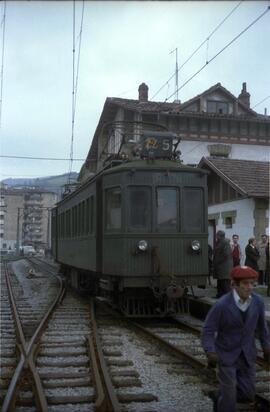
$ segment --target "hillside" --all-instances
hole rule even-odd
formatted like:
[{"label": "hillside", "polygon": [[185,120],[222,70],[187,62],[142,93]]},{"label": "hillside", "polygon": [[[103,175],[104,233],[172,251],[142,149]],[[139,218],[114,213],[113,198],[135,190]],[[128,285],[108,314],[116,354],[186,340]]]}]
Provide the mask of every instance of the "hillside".
[{"label": "hillside", "polygon": [[[68,173],[62,175],[42,177],[32,179],[22,178],[6,178],[0,182],[11,187],[26,186],[35,187],[54,192],[59,193],[63,187],[68,181]],[[71,183],[77,182],[78,173],[72,171],[71,176]]]}]

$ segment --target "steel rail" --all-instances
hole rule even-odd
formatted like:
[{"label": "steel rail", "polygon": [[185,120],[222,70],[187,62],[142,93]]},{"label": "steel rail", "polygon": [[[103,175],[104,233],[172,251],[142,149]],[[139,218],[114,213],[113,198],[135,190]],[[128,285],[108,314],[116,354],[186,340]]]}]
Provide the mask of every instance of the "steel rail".
[{"label": "steel rail", "polygon": [[122,409],[116,395],[115,390],[113,386],[111,378],[108,372],[108,370],[101,346],[101,342],[98,333],[98,329],[95,317],[94,303],[92,299],[90,303],[91,307],[91,318],[93,334],[93,338],[95,349],[98,359],[98,361],[102,376],[102,379],[105,386],[105,390],[104,399],[97,399],[96,404],[96,412],[121,412]]},{"label": "steel rail", "polygon": [[65,288],[63,280],[57,276],[60,284],[59,293],[41,321],[37,329],[28,344],[26,343],[22,328],[17,309],[9,278],[7,274],[8,272],[7,266],[5,264],[5,274],[8,287],[9,297],[11,302],[15,323],[16,330],[19,335],[21,345],[18,346],[21,352],[20,360],[18,363],[10,383],[5,397],[3,403],[1,411],[4,412],[12,412],[15,406],[19,380],[24,369],[29,368],[33,378],[37,396],[37,403],[40,411],[47,412],[48,408],[47,402],[39,375],[36,369],[34,361],[34,352],[37,350],[38,346],[37,342],[52,312],[57,304],[62,300],[65,293]]},{"label": "steel rail", "polygon": [[102,381],[100,376],[96,357],[94,341],[92,336],[88,335],[88,344],[89,356],[91,360],[92,369],[93,369],[94,380],[96,388],[97,395],[95,403],[95,407],[96,411],[102,412],[105,407],[105,393],[103,389]]},{"label": "steel rail", "polygon": [[[171,318],[182,328],[188,330],[198,336],[202,333],[201,332],[199,328],[193,325],[188,324],[174,317]],[[269,399],[262,395],[256,392],[255,396],[256,402],[262,405],[264,409],[268,412],[270,409],[270,403]],[[264,370],[269,371],[270,367],[269,363],[265,361],[263,357],[258,355],[257,354],[256,361],[257,365],[261,367]],[[268,376],[263,378],[259,378],[259,381],[263,381],[268,382],[270,381],[270,377]],[[258,351],[262,352],[262,349]]]},{"label": "steel rail", "polygon": [[[33,257],[24,257],[24,259],[28,261],[28,262],[32,264],[32,266],[36,267],[43,266],[44,268],[47,267],[45,270],[49,273],[51,273],[50,270],[57,270],[57,267],[53,265],[53,264],[46,261],[45,260],[35,256],[31,256]],[[49,270],[48,271],[48,266],[51,269]]]},{"label": "steel rail", "polygon": [[[162,338],[135,322],[132,322],[133,325],[147,335],[157,340],[169,349],[175,354],[179,357],[180,356],[186,358],[194,367],[198,368],[202,368],[206,371],[209,376],[215,378],[215,368],[208,368],[206,364],[195,358],[193,356],[171,344]],[[262,395],[256,393],[255,397],[256,403],[260,405],[265,409],[261,410],[267,412],[269,411],[270,402],[269,399]],[[192,330],[193,327],[188,324],[187,329]]]},{"label": "steel rail", "polygon": [[6,281],[8,290],[8,294],[11,305],[11,307],[15,324],[16,344],[20,352],[20,359],[18,363],[10,383],[5,397],[3,403],[2,408],[2,412],[6,412],[13,409],[15,404],[16,389],[27,357],[27,347],[20,320],[16,306],[8,274],[7,262],[4,262],[4,268]]},{"label": "steel rail", "polygon": [[207,368],[207,367],[206,363],[194,357],[187,352],[183,350],[168,342],[164,339],[149,330],[136,322],[131,322],[131,324],[144,333],[149,336],[161,343],[169,349],[175,354],[179,357],[180,356],[181,358],[185,358],[196,368],[204,368],[210,371],[212,371],[212,369]]},{"label": "steel rail", "polygon": [[[198,336],[202,335],[201,334],[201,330],[197,327],[195,326],[182,321],[180,319],[173,317],[172,318],[176,323],[178,325],[183,329],[185,329],[193,333]],[[266,361],[265,361],[263,357],[259,355],[257,355],[256,360],[256,362],[261,368],[269,371],[270,367],[269,363]],[[264,352],[260,349],[257,349],[259,353],[260,352]]]}]

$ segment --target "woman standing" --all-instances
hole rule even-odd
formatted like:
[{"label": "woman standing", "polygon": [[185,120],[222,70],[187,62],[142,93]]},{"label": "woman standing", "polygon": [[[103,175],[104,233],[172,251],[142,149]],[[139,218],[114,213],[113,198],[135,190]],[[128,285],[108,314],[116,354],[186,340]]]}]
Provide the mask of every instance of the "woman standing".
[{"label": "woman standing", "polygon": [[256,246],[256,239],[253,237],[248,240],[248,244],[245,249],[246,258],[245,261],[245,266],[248,266],[258,272],[259,268],[258,267],[258,262],[260,255],[258,250]]}]

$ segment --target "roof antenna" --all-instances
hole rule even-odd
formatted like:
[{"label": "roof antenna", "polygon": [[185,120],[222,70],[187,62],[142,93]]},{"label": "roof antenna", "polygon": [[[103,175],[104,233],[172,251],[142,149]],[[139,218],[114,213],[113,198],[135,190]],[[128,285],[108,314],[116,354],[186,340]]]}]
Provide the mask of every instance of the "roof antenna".
[{"label": "roof antenna", "polygon": [[178,71],[179,73],[178,66],[178,48],[176,48],[169,53],[171,54],[175,52],[176,56],[176,60],[175,73],[175,90],[176,98],[175,102],[180,103],[178,95],[178,88],[179,90],[178,81]]}]

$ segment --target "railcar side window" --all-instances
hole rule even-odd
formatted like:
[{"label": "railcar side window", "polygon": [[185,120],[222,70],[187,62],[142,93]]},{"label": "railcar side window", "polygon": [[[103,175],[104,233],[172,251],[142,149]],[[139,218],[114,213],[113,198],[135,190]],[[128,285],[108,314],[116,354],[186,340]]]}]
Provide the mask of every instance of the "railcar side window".
[{"label": "railcar side window", "polygon": [[77,207],[76,222],[76,230],[77,236],[80,236],[81,234],[81,203],[79,203],[78,205],[77,203],[76,209]]},{"label": "railcar side window", "polygon": [[178,192],[176,188],[169,188],[157,188],[156,193],[156,200],[157,222],[157,227],[158,231],[168,230],[171,231],[177,231],[178,222],[177,221],[177,216]]},{"label": "railcar side window", "polygon": [[202,232],[204,229],[204,211],[203,190],[200,188],[184,188],[183,193],[183,232],[188,233]]},{"label": "railcar side window", "polygon": [[75,237],[76,233],[76,213],[75,206],[73,206],[72,209],[72,237]]},{"label": "railcar side window", "polygon": [[71,210],[70,208],[67,212],[67,237],[70,237],[71,235]]},{"label": "railcar side window", "polygon": [[82,202],[81,218],[81,234],[84,235],[85,235],[86,231],[85,230],[85,201]]},{"label": "railcar side window", "polygon": [[74,236],[78,236],[78,205],[76,205],[74,209]]},{"label": "railcar side window", "polygon": [[128,229],[131,231],[141,230],[146,231],[151,231],[151,214],[152,216],[151,209],[151,187],[129,187],[128,206],[127,204],[128,210]]},{"label": "railcar side window", "polygon": [[51,223],[52,221],[51,226],[51,231],[52,235],[51,235],[53,240],[57,239],[56,238],[56,221],[57,223],[56,214],[53,212],[52,211]]},{"label": "railcar side window", "polygon": [[86,226],[85,231],[86,229],[86,234],[92,233],[93,231],[93,196],[89,197],[91,198],[87,198],[86,203]]},{"label": "railcar side window", "polygon": [[114,230],[121,229],[121,189],[119,188],[115,188],[107,190],[106,195],[106,229],[109,230]]}]

